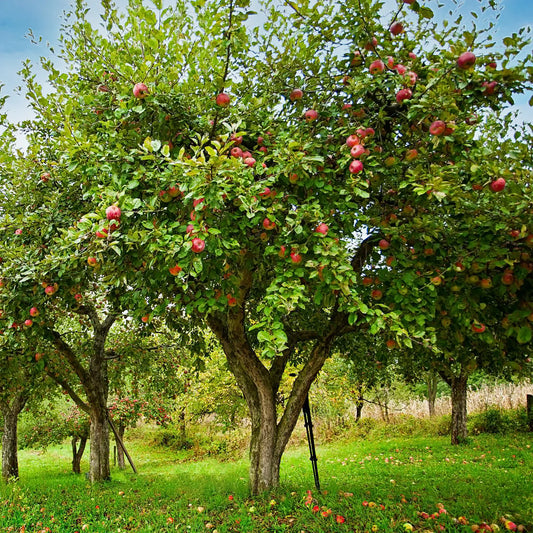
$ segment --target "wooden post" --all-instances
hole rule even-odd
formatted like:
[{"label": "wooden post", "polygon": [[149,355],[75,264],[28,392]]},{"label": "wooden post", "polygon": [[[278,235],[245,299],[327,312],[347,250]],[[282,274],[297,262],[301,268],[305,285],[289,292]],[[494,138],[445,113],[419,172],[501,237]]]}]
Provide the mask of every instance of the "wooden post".
[{"label": "wooden post", "polygon": [[113,447],[113,466],[116,466],[117,462],[117,448],[115,444]]},{"label": "wooden post", "polygon": [[118,434],[118,432],[115,426],[110,417],[109,412],[107,412],[107,418],[109,425],[111,428],[116,438],[116,440],[121,447],[129,462],[132,468],[133,472],[137,474],[138,473],[133,461],[125,447],[125,446],[122,440]]},{"label": "wooden post", "polygon": [[527,398],[527,419],[529,423],[529,431],[533,431],[533,394],[528,394],[526,398]]}]

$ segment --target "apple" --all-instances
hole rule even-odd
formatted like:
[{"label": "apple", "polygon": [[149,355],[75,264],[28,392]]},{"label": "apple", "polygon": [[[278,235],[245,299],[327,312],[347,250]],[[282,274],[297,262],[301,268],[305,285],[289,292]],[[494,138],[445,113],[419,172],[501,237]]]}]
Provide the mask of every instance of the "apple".
[{"label": "apple", "polygon": [[353,160],[350,164],[349,169],[350,173],[355,174],[356,174],[360,173],[363,169],[363,163],[359,160]]},{"label": "apple", "polygon": [[16,229],[14,233],[16,234],[14,235],[21,235],[23,232],[23,230],[19,228],[20,229]]},{"label": "apple", "polygon": [[205,248],[205,241],[199,238],[193,238],[191,248],[194,253],[201,253]]},{"label": "apple", "polygon": [[146,97],[149,93],[149,89],[148,88],[144,83],[136,83],[133,88],[133,95],[137,98],[142,99]]},{"label": "apple", "polygon": [[298,174],[294,173],[291,173],[289,177],[289,180],[291,184],[296,184],[298,180]]},{"label": "apple", "polygon": [[491,95],[495,93],[496,88],[498,84],[495,80],[490,82],[485,81],[480,85],[484,88],[483,93],[485,95]]},{"label": "apple", "polygon": [[233,307],[237,304],[237,301],[235,297],[234,297],[230,294],[226,295],[228,306]]},{"label": "apple", "polygon": [[107,228],[103,228],[99,230],[98,229],[95,233],[95,236],[98,238],[107,238],[108,232]]},{"label": "apple", "polygon": [[373,284],[374,283],[374,279],[371,277],[366,277],[362,279],[362,282],[363,286],[369,286]]},{"label": "apple", "polygon": [[239,145],[242,143],[243,139],[243,137],[241,136],[236,136],[235,133],[232,133],[230,137],[230,141],[233,141],[235,145]]},{"label": "apple", "polygon": [[381,299],[383,295],[382,291],[378,289],[375,289],[371,291],[371,297],[375,300],[379,300]]},{"label": "apple", "polygon": [[319,233],[325,236],[327,233],[329,229],[329,227],[324,223],[320,223],[315,230],[316,233]]},{"label": "apple", "polygon": [[389,241],[385,239],[381,239],[378,244],[378,245],[381,250],[385,250],[389,248],[390,244],[390,242]]},{"label": "apple", "polygon": [[176,185],[172,185],[167,189],[167,193],[173,198],[178,196],[181,192],[178,186]]},{"label": "apple", "polygon": [[430,280],[433,285],[437,286],[441,285],[443,281],[441,277],[439,276],[435,276],[430,279],[432,280]]},{"label": "apple", "polygon": [[45,288],[45,293],[48,295],[52,295],[58,290],[58,286],[56,282],[55,284],[51,285],[47,285]]},{"label": "apple", "polygon": [[81,301],[83,298],[81,294],[78,293],[74,295],[74,299],[78,302],[82,302]]},{"label": "apple", "polygon": [[49,181],[50,177],[51,177],[50,173],[46,172],[42,174],[41,173],[40,179],[42,182],[46,182]]},{"label": "apple", "polygon": [[177,276],[182,269],[179,265],[176,264],[174,267],[170,267],[169,270],[170,274],[174,276]]},{"label": "apple", "polygon": [[408,84],[411,85],[415,85],[417,81],[418,77],[418,75],[414,72],[413,71],[409,71],[406,76]]},{"label": "apple", "polygon": [[264,192],[259,193],[259,197],[260,196],[264,198],[268,198],[269,197],[271,193],[271,189],[268,187],[264,187],[266,188],[262,191]]},{"label": "apple", "polygon": [[294,251],[290,254],[291,261],[296,264],[299,264],[302,260],[302,256],[298,253]]},{"label": "apple", "polygon": [[318,117],[318,113],[316,110],[312,109],[308,110],[307,110],[304,115],[305,119],[307,122],[311,122],[317,119]]},{"label": "apple", "polygon": [[144,315],[141,319],[141,320],[143,323],[147,323],[150,319],[150,316],[148,315]]},{"label": "apple", "polygon": [[367,42],[364,46],[365,50],[370,51],[374,50],[378,43],[377,39],[376,37],[372,37],[371,41]]},{"label": "apple", "polygon": [[35,317],[37,317],[39,315],[39,311],[36,307],[32,307],[29,312],[30,316]]},{"label": "apple", "polygon": [[370,73],[373,75],[383,72],[385,70],[385,66],[382,60],[375,60],[370,64],[369,69]]},{"label": "apple", "polygon": [[223,107],[224,108],[228,107],[230,103],[230,99],[229,95],[223,92],[217,95],[216,99],[216,103],[219,107]]},{"label": "apple", "polygon": [[418,153],[417,149],[410,149],[406,152],[405,156],[405,160],[409,162],[412,161],[418,157]]},{"label": "apple", "polygon": [[363,61],[363,59],[359,50],[356,50],[351,60],[351,65],[356,67],[361,65]]},{"label": "apple", "polygon": [[505,270],[503,274],[502,275],[501,280],[504,285],[512,285],[514,281],[514,276],[511,270]]},{"label": "apple", "polygon": [[35,355],[35,360],[38,361],[43,357],[43,353],[37,352]]},{"label": "apple", "polygon": [[242,149],[237,146],[235,146],[231,148],[230,153],[231,156],[237,158],[242,158],[243,154],[243,153]]},{"label": "apple", "polygon": [[396,36],[400,34],[404,31],[404,28],[402,23],[397,21],[392,24],[389,29],[392,34],[392,35]]},{"label": "apple", "polygon": [[416,1],[414,0],[403,0],[403,3],[410,5],[411,5]]},{"label": "apple", "polygon": [[475,333],[482,333],[484,332],[486,328],[484,324],[478,323],[473,323],[471,326],[472,331]]},{"label": "apple", "polygon": [[492,282],[491,278],[483,278],[482,280],[481,278],[480,284],[481,288],[486,289],[488,289],[492,287]]},{"label": "apple", "polygon": [[404,101],[412,98],[413,94],[411,90],[412,89],[405,88],[400,90],[396,93],[396,101],[400,104]]},{"label": "apple", "polygon": [[280,248],[279,252],[278,250],[278,256],[281,258],[285,258],[286,248],[283,244]]},{"label": "apple", "polygon": [[407,72],[407,68],[403,65],[401,64],[399,64],[394,67],[398,74],[402,76]]},{"label": "apple", "polygon": [[499,192],[501,191],[505,188],[506,184],[505,178],[499,178],[491,182],[490,187],[493,192]]},{"label": "apple", "polygon": [[252,155],[249,151],[244,151],[242,154],[242,158],[245,159],[253,156]]},{"label": "apple", "polygon": [[296,88],[292,90],[289,96],[289,99],[292,101],[296,101],[302,99],[303,95],[303,93],[302,89]]},{"label": "apple", "polygon": [[121,211],[120,209],[117,205],[113,205],[106,208],[106,216],[107,220],[116,220],[120,221],[121,215]]},{"label": "apple", "polygon": [[350,151],[351,158],[352,157],[356,159],[360,157],[364,154],[365,154],[366,150],[363,145],[359,144],[354,146],[353,146]]},{"label": "apple", "polygon": [[429,131],[432,135],[439,136],[444,134],[446,130],[446,124],[444,121],[440,120],[435,120],[430,126]]},{"label": "apple", "polygon": [[389,339],[386,341],[386,345],[388,349],[394,349],[396,347],[396,343],[393,339]]},{"label": "apple", "polygon": [[30,319],[26,319],[24,323],[25,326],[27,327],[31,327],[33,325],[33,321]]},{"label": "apple", "polygon": [[457,62],[457,66],[461,69],[466,70],[473,66],[475,64],[476,60],[476,56],[471,52],[464,52],[458,57]]},{"label": "apple", "polygon": [[251,157],[248,157],[243,160],[243,161],[247,166],[252,167],[254,166],[256,162],[255,158]]},{"label": "apple", "polygon": [[262,223],[263,227],[267,230],[271,230],[275,228],[275,222],[272,221],[268,218],[264,218],[264,219]]},{"label": "apple", "polygon": [[358,136],[354,134],[351,135],[346,138],[346,145],[351,148],[355,146],[360,144],[360,140]]},{"label": "apple", "polygon": [[92,257],[88,257],[87,261],[88,265],[92,267],[96,267],[98,263],[97,259],[98,258],[90,256]]}]

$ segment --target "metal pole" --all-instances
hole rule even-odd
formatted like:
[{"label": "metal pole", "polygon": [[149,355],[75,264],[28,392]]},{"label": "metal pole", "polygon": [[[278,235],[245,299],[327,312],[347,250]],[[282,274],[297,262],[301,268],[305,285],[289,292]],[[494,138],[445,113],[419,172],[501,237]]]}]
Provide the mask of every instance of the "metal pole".
[{"label": "metal pole", "polygon": [[310,453],[310,459],[312,466],[315,484],[316,488],[320,491],[320,486],[318,470],[316,453],[314,440],[313,427],[311,416],[309,400],[309,396],[307,395],[302,408],[304,417],[304,423],[306,430]]}]

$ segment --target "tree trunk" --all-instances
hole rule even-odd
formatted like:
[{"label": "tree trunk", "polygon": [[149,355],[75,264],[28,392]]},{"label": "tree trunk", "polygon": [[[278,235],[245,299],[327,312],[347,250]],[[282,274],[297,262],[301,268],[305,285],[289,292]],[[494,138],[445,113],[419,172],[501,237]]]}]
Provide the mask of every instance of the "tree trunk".
[{"label": "tree trunk", "polygon": [[6,403],[2,405],[2,413],[4,420],[4,425],[2,441],[2,477],[6,482],[19,479],[18,456],[18,442],[17,435],[18,417],[26,403],[26,397],[20,393],[15,398],[10,405]]},{"label": "tree trunk", "polygon": [[106,415],[107,406],[102,409],[96,409],[92,406],[90,418],[90,459],[89,480],[92,482],[98,482],[110,479],[109,442],[109,427]]},{"label": "tree trunk", "polygon": [[[72,455],[73,453],[72,468],[74,473],[79,474],[81,473],[81,462],[86,445],[87,437],[83,436],[79,437],[73,437],[71,442],[72,446]],[[77,445],[79,439],[79,447]]]},{"label": "tree trunk", "polygon": [[364,404],[363,386],[359,385],[357,388],[357,396],[355,404],[356,408],[356,416],[355,420],[356,424],[360,420],[362,415],[362,411]]},{"label": "tree trunk", "polygon": [[459,376],[452,376],[451,381],[452,420],[451,435],[451,444],[455,445],[463,443],[467,438],[467,388],[468,376],[462,374]]},{"label": "tree trunk", "polygon": [[435,416],[435,407],[437,390],[438,378],[436,372],[431,371],[428,372],[426,381],[428,390],[427,395],[429,414],[430,418]]},{"label": "tree trunk", "polygon": [[[126,468],[124,450],[120,444],[118,439],[116,439],[117,459],[117,463],[120,470],[124,470]],[[125,427],[122,425],[118,425],[117,429],[118,435],[124,443],[124,439]]]}]

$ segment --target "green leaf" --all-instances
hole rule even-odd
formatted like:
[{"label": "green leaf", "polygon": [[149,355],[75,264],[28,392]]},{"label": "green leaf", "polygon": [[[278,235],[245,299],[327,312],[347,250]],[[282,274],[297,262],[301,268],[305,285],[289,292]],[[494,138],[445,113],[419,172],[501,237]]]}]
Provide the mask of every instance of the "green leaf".
[{"label": "green leaf", "polygon": [[525,344],[532,340],[532,331],[530,327],[528,326],[522,326],[518,332],[517,337],[517,341],[521,344]]}]

